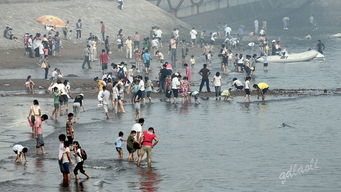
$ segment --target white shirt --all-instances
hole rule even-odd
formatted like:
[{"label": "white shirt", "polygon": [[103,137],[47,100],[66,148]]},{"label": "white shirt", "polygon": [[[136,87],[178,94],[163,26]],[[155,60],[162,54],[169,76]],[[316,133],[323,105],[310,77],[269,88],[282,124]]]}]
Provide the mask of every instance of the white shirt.
[{"label": "white shirt", "polygon": [[231,27],[230,28],[229,26],[225,28],[225,30],[226,34],[230,34],[232,30]]},{"label": "white shirt", "polygon": [[56,86],[58,89],[61,95],[66,95],[67,93],[65,85],[62,83],[58,84]]},{"label": "white shirt", "polygon": [[247,89],[250,89],[250,81],[248,80],[246,81],[245,82],[245,87],[243,88]]},{"label": "white shirt", "polygon": [[175,76],[172,80],[172,89],[179,89],[180,87],[180,82],[178,78],[176,77]]},{"label": "white shirt", "polygon": [[65,153],[64,143],[62,142],[60,142],[59,149],[58,160],[61,160],[63,156],[64,151]]},{"label": "white shirt", "polygon": [[162,36],[162,32],[163,34],[162,30],[158,29],[157,31],[156,29],[155,35],[156,33],[156,37],[161,38]]},{"label": "white shirt", "polygon": [[216,40],[216,37],[217,33],[215,32],[213,32],[211,36],[211,40],[214,41]]},{"label": "white shirt", "polygon": [[17,154],[21,153],[24,148],[22,145],[17,144],[15,145],[14,145],[12,149],[14,149],[12,150],[17,152]]},{"label": "white shirt", "polygon": [[74,153],[74,156],[76,160],[76,163],[82,162],[83,160],[81,157],[81,149],[77,149],[76,153]]},{"label": "white shirt", "polygon": [[145,91],[145,84],[143,80],[140,80],[139,85],[139,90],[144,91]]},{"label": "white shirt", "polygon": [[132,128],[131,130],[134,131],[142,133],[142,127],[140,123],[135,123]]},{"label": "white shirt", "polygon": [[238,87],[239,86],[243,86],[242,82],[241,81],[237,79],[238,80],[233,81],[232,85],[234,85]]},{"label": "white shirt", "polygon": [[65,149],[62,157],[62,162],[63,164],[67,162],[69,162],[69,160],[67,156],[67,152],[70,152],[70,148],[68,146],[67,148],[63,148]]},{"label": "white shirt", "polygon": [[191,39],[196,39],[197,33],[198,32],[194,29],[193,28],[190,32]]},{"label": "white shirt", "polygon": [[214,86],[221,86],[221,76],[214,76],[213,81]]},{"label": "white shirt", "polygon": [[109,100],[110,96],[110,92],[107,90],[105,90],[105,92],[104,90],[102,94],[103,102],[104,105],[107,105],[111,102]]}]

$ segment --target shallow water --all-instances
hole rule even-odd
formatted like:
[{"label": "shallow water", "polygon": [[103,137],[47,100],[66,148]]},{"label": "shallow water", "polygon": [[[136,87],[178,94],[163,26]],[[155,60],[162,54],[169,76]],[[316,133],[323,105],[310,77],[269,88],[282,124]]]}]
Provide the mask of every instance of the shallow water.
[{"label": "shallow water", "polygon": [[[35,155],[35,142],[30,139],[30,129],[27,124],[26,117],[33,98],[19,97],[2,97],[0,101],[2,108],[0,115],[0,191],[22,191],[33,190],[52,191],[140,191],[296,191],[337,191],[341,188],[339,159],[341,158],[338,148],[341,144],[339,127],[341,120],[339,113],[341,105],[340,96],[322,96],[318,97],[292,98],[266,98],[275,100],[271,102],[244,104],[239,102],[244,100],[239,96],[229,102],[217,101],[210,99],[199,105],[168,104],[157,101],[143,107],[142,113],[146,120],[145,129],[151,126],[155,128],[160,141],[153,151],[153,169],[138,168],[133,164],[117,160],[117,153],[114,148],[114,143],[119,131],[123,131],[126,138],[133,124],[133,107],[127,104],[127,114],[117,116],[105,121],[103,111],[96,107],[96,100],[85,100],[86,112],[81,114],[81,124],[75,126],[77,139],[88,152],[89,158],[86,162],[86,169],[93,178],[89,180],[83,180],[78,184],[73,183],[68,187],[63,187],[57,163],[58,134],[65,132],[65,116],[57,123],[49,120],[44,127],[45,142],[48,154],[43,157]],[[314,61],[285,64],[270,64],[268,73],[262,72],[262,65],[258,63],[255,74],[256,82],[264,81],[269,83],[270,88],[322,88],[334,89],[341,87],[339,74],[341,67],[338,62],[341,58],[339,39],[324,40],[327,47],[325,61]],[[293,164],[308,165],[312,159],[318,160],[317,169],[286,179],[285,185],[280,178],[281,172],[287,172]],[[30,147],[27,167],[14,164],[14,154],[11,150],[11,146],[19,142]],[[34,76],[42,75],[42,71],[38,69],[30,71],[20,69],[14,70],[1,69],[0,79],[15,78],[24,78],[29,72]],[[99,68],[87,73],[81,71],[75,61],[56,65],[81,77],[94,76],[100,72]],[[315,41],[305,42],[288,41],[290,45],[290,52],[301,52],[314,45]],[[53,98],[39,98],[44,113],[51,114]],[[224,77],[224,89],[228,88],[233,77],[243,78],[245,74],[231,73]],[[196,73],[200,68],[199,63],[194,70],[194,81],[198,84],[199,78]],[[220,68],[217,58],[211,68],[213,72]]]},{"label": "shallow water", "polygon": [[[341,105],[339,96],[323,96],[289,100],[279,102],[244,104],[236,103],[242,99],[236,97],[234,101],[228,102],[211,100],[203,102],[199,105],[176,105],[157,102],[143,108],[143,115],[146,119],[145,129],[151,126],[155,128],[160,141],[153,151],[153,169],[144,168],[136,168],[134,164],[115,160],[117,156],[113,143],[119,131],[123,131],[126,138],[133,123],[133,109],[127,105],[128,114],[105,121],[101,109],[87,107],[87,111],[81,114],[81,124],[76,126],[76,138],[88,152],[89,158],[86,162],[86,170],[94,177],[89,180],[82,180],[81,185],[73,184],[66,188],[61,185],[61,177],[56,160],[58,144],[57,135],[64,132],[64,123],[60,123],[51,135],[45,136],[46,148],[49,153],[43,157],[34,155],[34,142],[30,141],[23,142],[32,149],[28,157],[29,164],[25,167],[13,164],[14,157],[9,146],[2,146],[0,188],[4,191],[25,191],[23,184],[33,189],[44,189],[44,191],[77,191],[80,187],[85,191],[111,191],[115,189],[121,191],[220,191],[228,189],[232,191],[337,191],[341,186],[339,182],[341,178],[338,160],[341,156],[337,152],[341,136],[338,126],[341,122],[339,111]],[[318,160],[318,169],[287,179],[284,186],[279,178],[281,173],[288,170],[292,164],[304,165],[309,164],[312,158]],[[95,106],[95,101],[87,101],[88,105]],[[18,100],[18,98],[10,98],[9,100]],[[48,125],[54,125],[49,120]],[[19,134],[22,130],[14,131]],[[65,122],[62,117],[61,122]]]}]

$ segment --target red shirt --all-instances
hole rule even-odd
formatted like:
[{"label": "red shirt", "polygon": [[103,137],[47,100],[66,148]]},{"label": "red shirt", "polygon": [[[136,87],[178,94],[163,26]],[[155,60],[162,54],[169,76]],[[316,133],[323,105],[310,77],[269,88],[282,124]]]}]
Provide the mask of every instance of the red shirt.
[{"label": "red shirt", "polygon": [[152,146],[153,143],[152,143],[154,139],[156,136],[156,134],[154,133],[152,133],[148,131],[144,131],[143,134],[143,140],[142,145],[148,146]]},{"label": "red shirt", "polygon": [[102,53],[100,56],[100,62],[104,64],[108,64],[109,62],[109,57],[107,53]]}]

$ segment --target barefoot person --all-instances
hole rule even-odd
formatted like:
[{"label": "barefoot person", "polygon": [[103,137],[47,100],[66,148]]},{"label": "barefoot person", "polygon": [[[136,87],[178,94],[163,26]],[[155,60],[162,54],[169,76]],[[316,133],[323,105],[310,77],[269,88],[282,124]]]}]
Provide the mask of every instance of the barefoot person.
[{"label": "barefoot person", "polygon": [[60,144],[59,142],[59,147],[58,160],[59,168],[62,174],[63,174],[63,176],[64,180],[67,176],[67,174],[65,172],[63,165],[63,155],[65,151],[64,144],[64,143],[66,139],[66,138],[65,134],[60,134],[58,137]]},{"label": "barefoot person", "polygon": [[51,116],[51,119],[57,120],[60,113],[59,111],[60,107],[60,103],[59,98],[60,95],[57,87],[54,87],[53,90],[54,105],[54,109]]},{"label": "barefoot person", "polygon": [[142,137],[141,135],[140,141],[142,145],[137,163],[137,166],[140,167],[140,164],[143,157],[146,152],[147,154],[147,163],[149,168],[151,167],[152,159],[151,161],[152,153],[152,149],[159,141],[154,131],[154,128],[151,127],[147,130],[149,131],[144,131]]},{"label": "barefoot person", "polygon": [[78,170],[87,177],[88,180],[90,177],[85,171],[83,167],[84,161],[88,158],[84,156],[84,151],[81,147],[78,141],[74,141],[73,144],[73,150],[75,159],[77,164],[73,171],[75,176],[75,180],[77,181],[79,180],[78,171]]},{"label": "barefoot person", "polygon": [[251,91],[250,93],[251,87],[251,82],[250,84],[251,77],[246,77],[244,85],[245,97],[245,101],[250,102],[251,100]]},{"label": "barefoot person", "polygon": [[32,135],[34,135],[34,128],[35,120],[39,118],[40,118],[41,114],[41,108],[40,108],[38,100],[33,100],[33,104],[30,109],[27,119],[31,122],[32,128]]},{"label": "barefoot person", "polygon": [[134,161],[134,152],[136,151],[134,147],[134,143],[137,143],[136,138],[135,140],[136,132],[135,130],[132,130],[130,134],[127,139],[127,149],[129,153],[128,160],[128,162],[133,161]]},{"label": "barefoot person", "polygon": [[69,113],[68,116],[68,118],[66,124],[66,133],[67,139],[71,145],[72,141],[73,143],[74,135],[74,131],[73,124],[72,119],[73,121],[73,115],[74,117],[73,113]]},{"label": "barefoot person", "polygon": [[14,153],[17,155],[15,161],[17,163],[26,163],[26,154],[28,150],[28,148],[23,146],[19,144],[15,144],[17,145],[14,145],[12,149],[13,149]]},{"label": "barefoot person", "polygon": [[64,141],[64,151],[62,157],[62,164],[64,172],[63,176],[63,180],[66,185],[70,184],[70,164],[72,163],[71,156],[70,147],[69,149],[70,144],[69,141]]},{"label": "barefoot person", "polygon": [[119,158],[117,159],[122,160],[123,158],[123,154],[122,143],[127,140],[123,139],[123,132],[121,131],[119,132],[119,136],[115,141],[115,146],[117,153],[118,151]]},{"label": "barefoot person", "polygon": [[269,89],[269,85],[267,83],[261,82],[262,83],[254,84],[253,87],[254,88],[257,90],[257,98],[258,100],[260,96],[262,97],[262,101],[266,100],[265,99],[265,94],[268,90]]},{"label": "barefoot person", "polygon": [[36,118],[35,121],[34,126],[34,130],[36,141],[36,153],[39,154],[39,148],[41,152],[41,154],[45,154],[46,152],[44,150],[44,144],[43,135],[42,122],[48,119],[48,116],[45,114],[43,114],[40,118]]}]

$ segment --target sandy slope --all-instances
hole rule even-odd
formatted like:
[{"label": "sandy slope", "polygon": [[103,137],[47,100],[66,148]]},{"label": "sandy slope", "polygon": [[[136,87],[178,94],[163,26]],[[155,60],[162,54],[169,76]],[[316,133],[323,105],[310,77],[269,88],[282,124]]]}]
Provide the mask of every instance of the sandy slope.
[{"label": "sandy slope", "polygon": [[14,29],[14,34],[19,37],[20,42],[10,41],[1,37],[0,40],[0,48],[5,49],[22,47],[21,38],[25,32],[34,33],[39,32],[46,33],[46,32],[42,25],[36,22],[35,19],[40,16],[49,14],[57,16],[61,18],[65,21],[69,20],[72,31],[75,30],[75,24],[80,17],[83,21],[83,34],[87,35],[92,32],[98,35],[100,34],[100,21],[104,21],[106,25],[108,35],[114,36],[120,28],[124,29],[124,34],[131,35],[136,31],[146,35],[149,34],[150,27],[155,25],[160,26],[163,30],[165,34],[169,33],[175,26],[190,28],[187,24],[183,22],[156,6],[144,0],[131,0],[126,2],[124,10],[120,10],[116,7],[117,5],[116,1],[102,0],[73,0],[69,1],[33,3],[0,4],[0,29],[3,30],[8,25]]}]

